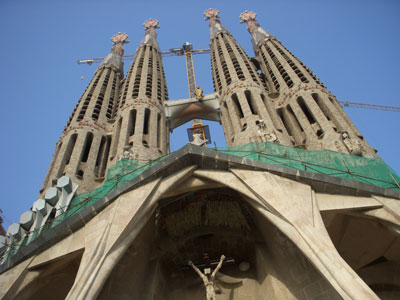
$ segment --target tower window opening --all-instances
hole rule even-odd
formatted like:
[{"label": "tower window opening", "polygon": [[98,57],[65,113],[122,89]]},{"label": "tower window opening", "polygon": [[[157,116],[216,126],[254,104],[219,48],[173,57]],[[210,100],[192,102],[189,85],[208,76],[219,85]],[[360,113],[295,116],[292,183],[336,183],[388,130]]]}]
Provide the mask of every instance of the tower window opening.
[{"label": "tower window opening", "polygon": [[314,117],[305,103],[304,99],[301,96],[296,99],[298,104],[307,118],[310,124],[312,124],[316,123],[315,119]]},{"label": "tower window opening", "polygon": [[81,162],[87,162],[90,151],[91,146],[92,144],[93,138],[93,134],[90,132],[88,132],[86,137],[84,146],[83,151],[81,158]]},{"label": "tower window opening", "polygon": [[129,86],[130,84],[130,80],[132,76],[133,71],[136,63],[136,59],[138,58],[135,58],[135,60],[130,67],[128,71],[128,73],[124,81],[124,90],[122,94],[121,92],[121,96],[120,107],[123,107],[125,103]]},{"label": "tower window opening", "polygon": [[286,110],[290,116],[291,116],[298,127],[303,133],[304,131],[304,130],[297,118],[297,117],[293,111],[292,107],[289,105],[287,105],[286,108]]},{"label": "tower window opening", "polygon": [[105,140],[106,142],[104,135],[101,139],[101,141],[99,147],[97,156],[95,165],[97,168],[100,164],[104,149],[105,144]]},{"label": "tower window opening", "polygon": [[128,132],[129,136],[133,136],[135,132],[136,121],[136,117],[137,111],[134,109],[130,111],[128,125]]},{"label": "tower window opening", "polygon": [[144,134],[148,134],[149,132],[149,125],[150,113],[150,109],[146,108],[145,109],[144,116],[143,133]]},{"label": "tower window opening", "polygon": [[225,101],[223,105],[224,109],[224,114],[227,121],[227,124],[226,124],[228,128],[227,127],[228,131],[229,134],[233,134],[234,133],[233,130],[233,126],[230,114],[229,113],[226,101]]},{"label": "tower window opening", "polygon": [[239,118],[243,118],[244,116],[239,100],[237,95],[236,93],[232,95],[231,98],[233,102],[235,109],[235,110],[237,113],[239,117]]},{"label": "tower window opening", "polygon": [[256,107],[254,101],[254,99],[251,92],[248,90],[245,91],[245,96],[248,104],[250,108],[251,112],[253,115],[257,115],[257,112]]},{"label": "tower window opening", "polygon": [[286,119],[284,114],[283,112],[283,108],[278,108],[277,111],[277,113],[281,120],[285,128],[289,135],[289,136],[293,137],[294,135],[294,134],[290,125]]},{"label": "tower window opening", "polygon": [[108,120],[109,120],[115,117],[115,105],[114,107],[115,98],[116,92],[115,94],[116,86],[116,79],[117,77],[115,73],[112,73],[113,77],[111,89],[110,96],[108,104],[106,116]]},{"label": "tower window opening", "polygon": [[342,124],[338,121],[337,117],[334,112],[331,104],[335,105],[334,104],[331,98],[328,99],[333,103],[329,103],[329,101],[323,101],[317,93],[312,93],[312,97],[316,103],[328,120],[332,122],[333,126],[333,128],[336,132],[338,128],[340,132],[341,131],[345,131]]},{"label": "tower window opening", "polygon": [[324,103],[323,104],[321,100],[320,102],[320,99],[317,93],[312,93],[312,98],[313,98],[315,102],[324,114],[328,120],[331,120],[332,115],[331,113]]},{"label": "tower window opening", "polygon": [[293,87],[293,83],[290,77],[285,70],[273,52],[267,45],[266,47],[265,45],[267,52],[277,68],[280,73],[286,84],[289,88]]},{"label": "tower window opening", "polygon": [[66,165],[68,165],[70,161],[71,156],[75,146],[77,138],[77,134],[73,134],[70,138],[67,145],[60,165],[60,170],[59,168],[57,175],[57,179],[59,176],[60,178],[63,173]]},{"label": "tower window opening", "polygon": [[161,116],[159,112],[157,115],[157,134],[156,132],[157,136],[157,148],[160,148],[161,140],[161,134],[162,136],[161,129]]},{"label": "tower window opening", "polygon": [[78,116],[77,119],[78,122],[82,120],[84,117],[88,106],[92,96],[100,78],[101,74],[101,72],[98,72],[95,79],[92,83],[91,87],[88,93],[82,106]]},{"label": "tower window opening", "polygon": [[104,177],[108,160],[111,144],[112,139],[110,135],[109,134],[106,138],[106,144],[104,154],[102,157],[102,159],[100,165],[100,170],[98,173],[99,176],[97,177]]},{"label": "tower window opening", "polygon": [[103,105],[104,96],[109,82],[109,78],[111,70],[109,69],[108,68],[104,78],[95,106],[95,108],[92,114],[92,119],[94,120],[98,120],[102,105]]},{"label": "tower window opening", "polygon": [[273,85],[274,85],[276,91],[279,91],[280,86],[274,74],[266,57],[265,52],[266,50],[264,45],[263,45],[260,53],[263,59],[264,65],[267,70]]},{"label": "tower window opening", "polygon": [[[138,64],[136,67],[135,73],[136,73],[135,79],[132,92],[132,98],[136,98],[138,97],[140,84],[141,78],[142,68],[144,60],[144,49],[143,46],[140,50],[140,55],[138,55],[139,59]],[[132,66],[134,66],[133,64]]]},{"label": "tower window opening", "polygon": [[148,61],[147,77],[146,88],[146,96],[149,98],[153,97],[152,96],[152,68],[153,64],[152,62],[153,58],[153,54],[151,50],[151,45],[150,47],[150,51]]},{"label": "tower window opening", "polygon": [[83,178],[84,172],[82,169],[79,169],[76,174],[76,178],[77,177],[81,179]]},{"label": "tower window opening", "polygon": [[307,83],[309,82],[302,72],[301,72],[295,64],[283,50],[274,42],[271,44],[273,44],[275,48],[287,62],[302,82]]}]

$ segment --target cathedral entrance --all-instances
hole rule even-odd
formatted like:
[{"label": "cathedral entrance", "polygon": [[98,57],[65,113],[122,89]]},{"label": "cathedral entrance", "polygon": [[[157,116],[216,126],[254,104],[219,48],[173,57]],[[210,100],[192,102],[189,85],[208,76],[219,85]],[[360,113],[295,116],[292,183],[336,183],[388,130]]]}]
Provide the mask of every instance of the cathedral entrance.
[{"label": "cathedral entrance", "polygon": [[228,188],[213,188],[193,191],[159,200],[158,208],[143,228],[141,232],[111,273],[98,299],[182,299],[206,299],[207,284],[201,278],[203,274],[213,273],[219,262],[223,261],[210,284],[217,299],[318,299],[317,296],[326,296],[332,299],[341,299],[332,287],[290,240],[285,237],[279,230],[249,205],[242,195]]}]

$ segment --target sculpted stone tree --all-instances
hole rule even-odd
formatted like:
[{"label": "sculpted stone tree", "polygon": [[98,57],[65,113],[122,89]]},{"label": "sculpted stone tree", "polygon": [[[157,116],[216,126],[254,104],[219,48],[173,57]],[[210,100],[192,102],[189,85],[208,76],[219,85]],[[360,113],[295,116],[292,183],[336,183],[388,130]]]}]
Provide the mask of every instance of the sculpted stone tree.
[{"label": "sculpted stone tree", "polygon": [[204,271],[204,275],[189,259],[188,263],[201,278],[206,289],[206,299],[209,300],[215,300],[216,298],[214,283],[214,280],[215,276],[222,266],[225,256],[221,255],[220,261],[214,271],[210,274],[211,273],[211,269],[209,268],[205,268]]}]

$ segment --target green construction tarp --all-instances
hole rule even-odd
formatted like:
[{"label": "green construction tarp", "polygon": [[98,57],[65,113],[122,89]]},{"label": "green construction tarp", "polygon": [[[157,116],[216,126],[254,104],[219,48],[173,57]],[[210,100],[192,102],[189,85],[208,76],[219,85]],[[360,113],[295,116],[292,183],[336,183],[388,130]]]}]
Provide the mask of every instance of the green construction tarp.
[{"label": "green construction tarp", "polygon": [[[380,158],[367,158],[326,150],[310,150],[295,148],[269,142],[262,143],[250,143],[245,145],[225,147],[208,148],[211,150],[245,158],[261,161],[270,164],[302,170],[342,178],[363,182],[386,188],[400,191],[400,177]],[[169,155],[150,162],[142,162],[126,159],[122,159],[108,169],[107,176],[102,186],[89,192],[77,195],[72,200],[67,210],[37,231],[24,238],[13,250],[9,251],[8,256],[16,253],[20,247],[32,240],[46,230],[55,226],[76,213],[99,200],[142,173],[149,168],[157,164]]]}]

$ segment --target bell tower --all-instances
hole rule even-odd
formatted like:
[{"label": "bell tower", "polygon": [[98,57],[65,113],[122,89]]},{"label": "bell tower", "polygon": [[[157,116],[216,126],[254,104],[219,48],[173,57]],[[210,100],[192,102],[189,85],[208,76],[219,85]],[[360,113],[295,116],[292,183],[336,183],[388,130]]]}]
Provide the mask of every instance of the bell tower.
[{"label": "bell tower", "polygon": [[278,114],[292,140],[294,146],[301,147],[312,150],[318,150],[327,149],[367,157],[376,157],[374,149],[370,147],[361,134],[343,110],[333,94],[329,92],[319,79],[314,75],[312,71],[287,49],[282,44],[279,40],[261,27],[257,21],[255,12],[244,11],[240,16],[241,22],[247,24],[247,28],[251,36],[253,47],[261,68],[269,87],[270,95],[275,98],[275,105]]},{"label": "bell tower", "polygon": [[[220,101],[221,121],[224,129],[226,141],[228,146],[245,144],[251,142],[269,141],[289,145],[290,141],[289,137],[279,117],[273,107],[272,101],[268,95],[268,87],[266,83],[259,75],[255,67],[243,49],[237,43],[231,34],[221,23],[219,19],[219,11],[214,9],[209,9],[204,13],[206,20],[209,20],[210,32],[210,41],[212,74],[215,91],[219,93],[220,97]],[[260,128],[259,124],[263,124]]]},{"label": "bell tower", "polygon": [[41,193],[47,188],[52,186],[54,181],[64,175],[69,176],[72,180],[80,185],[80,192],[88,191],[98,186],[103,180],[105,175],[112,138],[111,134],[112,132],[111,125],[118,111],[117,102],[119,91],[120,82],[123,77],[123,65],[122,58],[124,51],[123,46],[127,41],[128,36],[124,33],[118,33],[111,38],[114,44],[110,53],[96,71],[91,81],[73,111],[70,118],[65,127],[62,135],[56,145],[56,149],[42,188]]},{"label": "bell tower", "polygon": [[115,138],[110,159],[115,163],[119,158],[124,157],[142,161],[152,160],[168,153],[169,149],[169,137],[166,122],[164,105],[164,101],[168,100],[168,92],[161,57],[161,52],[156,37],[156,32],[159,22],[153,19],[150,19],[144,23],[145,31],[145,36],[141,43],[137,49],[135,58],[130,67],[120,92],[119,109],[120,113],[115,127],[114,134]]}]

